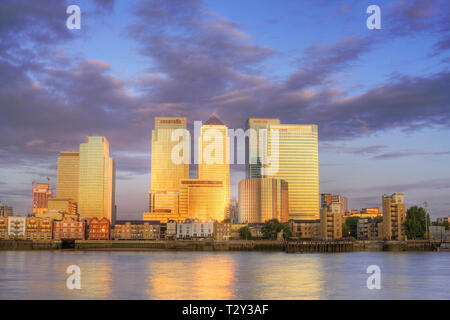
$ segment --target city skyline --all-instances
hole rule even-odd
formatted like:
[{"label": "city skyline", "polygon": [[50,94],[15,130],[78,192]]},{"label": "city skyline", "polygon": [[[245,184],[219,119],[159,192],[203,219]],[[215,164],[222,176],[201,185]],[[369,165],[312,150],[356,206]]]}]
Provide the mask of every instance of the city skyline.
[{"label": "city skyline", "polygon": [[[66,3],[56,1],[44,9],[38,4],[5,1],[0,4],[1,12],[10,12],[8,23],[0,26],[0,82],[0,102],[2,114],[0,118],[0,200],[13,207],[16,215],[29,213],[30,181],[43,182],[47,176],[56,181],[57,153],[63,150],[74,150],[86,136],[105,136],[111,142],[111,156],[117,160],[117,200],[119,217],[137,219],[148,206],[148,191],[150,187],[150,146],[153,118],[157,116],[188,116],[187,127],[192,130],[193,121],[206,119],[214,112],[230,128],[244,128],[249,117],[280,118],[282,123],[317,123],[319,130],[319,193],[337,193],[349,197],[349,208],[381,206],[380,195],[404,191],[406,207],[427,203],[433,217],[448,216],[450,203],[446,197],[450,188],[450,173],[448,169],[450,128],[448,49],[447,19],[448,3],[444,1],[409,1],[379,1],[383,15],[382,30],[368,30],[365,26],[367,2],[327,3],[323,1],[277,5],[263,0],[258,7],[243,3],[242,13],[232,9],[234,5],[216,1],[188,1],[164,3],[148,1],[143,4],[102,1],[80,4],[83,22],[81,30],[68,30],[64,24]],[[237,183],[245,177],[245,166],[231,164],[230,195],[237,199]],[[13,36],[19,30],[22,37]],[[39,49],[44,42],[46,50]]]}]

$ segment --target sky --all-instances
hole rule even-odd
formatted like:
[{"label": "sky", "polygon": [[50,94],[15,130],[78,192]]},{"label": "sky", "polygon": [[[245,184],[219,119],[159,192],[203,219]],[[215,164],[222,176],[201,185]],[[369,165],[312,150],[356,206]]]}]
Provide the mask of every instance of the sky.
[{"label": "sky", "polygon": [[[0,201],[14,207],[16,216],[30,212],[32,181],[43,182],[50,176],[52,186],[56,187],[57,156],[60,151],[77,150],[89,135],[105,136],[110,143],[110,153],[117,165],[116,198],[119,219],[140,219],[148,207],[148,191],[150,184],[150,145],[155,116],[185,116],[190,126],[196,121],[206,121],[213,112],[230,128],[244,128],[248,117],[279,117],[282,123],[317,124],[319,129],[319,168],[321,193],[339,193],[349,198],[349,208],[380,207],[382,193],[404,192],[407,207],[427,202],[432,218],[450,215],[450,2],[434,0],[344,1],[254,0],[86,1],[25,1],[1,0],[0,5]],[[81,8],[81,29],[68,30],[66,8],[73,3]],[[366,25],[368,6],[374,4],[381,8],[381,29],[369,30]],[[237,197],[237,183],[245,177],[243,165],[233,165],[231,173],[231,196]]]}]

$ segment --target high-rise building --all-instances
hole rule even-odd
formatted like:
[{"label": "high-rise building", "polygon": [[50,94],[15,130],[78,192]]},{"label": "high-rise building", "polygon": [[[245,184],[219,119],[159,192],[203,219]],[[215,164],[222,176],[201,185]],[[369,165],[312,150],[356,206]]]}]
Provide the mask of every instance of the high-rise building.
[{"label": "high-rise building", "polygon": [[178,211],[180,180],[189,178],[189,163],[173,161],[172,156],[174,149],[179,142],[177,141],[172,141],[172,135],[179,129],[186,130],[186,118],[180,117],[155,117],[155,127],[152,133],[151,160],[151,187],[149,193],[149,212],[144,213],[145,220],[153,220],[166,221],[170,219],[178,219],[179,212]]},{"label": "high-rise building", "polygon": [[225,216],[228,216],[229,211],[230,167],[229,163],[230,149],[230,144],[228,136],[228,129],[217,117],[213,115],[201,126],[201,134],[199,138],[199,150],[198,179],[205,181],[221,181],[224,189],[224,193],[223,208]]},{"label": "high-rise building", "polygon": [[406,238],[404,227],[404,223],[406,219],[406,211],[404,201],[404,193],[395,193],[390,196],[386,195],[382,195],[383,219],[382,225],[383,233],[383,239],[390,240],[405,240]]},{"label": "high-rise building", "polygon": [[48,183],[37,183],[35,188],[34,181],[32,184],[32,213],[35,214],[40,214],[44,213],[48,211],[48,200],[52,195],[52,190],[50,187],[50,179],[48,179]]},{"label": "high-rise building", "polygon": [[319,218],[319,182],[318,159],[318,130],[317,125],[273,124],[269,124],[267,140],[267,156],[271,161],[264,160],[263,168],[268,169],[263,176],[273,178],[282,179],[288,182],[289,192],[289,215],[290,219],[302,220],[314,220]]},{"label": "high-rise building", "polygon": [[57,177],[57,191],[56,196],[60,199],[72,199],[76,203],[78,200],[79,176],[79,167],[80,161],[79,152],[75,151],[71,151],[69,152],[61,152],[58,158]]},{"label": "high-rise building", "polygon": [[[247,122],[247,129],[254,129],[256,138],[252,141],[249,137],[246,143],[247,155],[246,172],[246,176],[248,179],[257,178],[261,178],[261,171],[262,161],[261,156],[267,151],[266,148],[267,143],[266,139],[267,135],[267,131],[270,124],[280,124],[280,119],[276,118],[249,118]],[[264,135],[264,130],[266,130]]]},{"label": "high-rise building", "polygon": [[109,143],[105,137],[97,136],[89,136],[86,143],[81,143],[79,155],[80,161],[78,199],[78,212],[81,218],[101,218],[105,217],[114,223],[116,218],[115,193],[115,173],[116,171],[114,159],[109,156]]},{"label": "high-rise building", "polygon": [[272,219],[276,219],[283,223],[289,221],[288,194],[288,184],[285,180],[266,178],[258,178],[256,179],[245,179],[240,181],[238,186],[239,200],[239,223],[263,223]]}]

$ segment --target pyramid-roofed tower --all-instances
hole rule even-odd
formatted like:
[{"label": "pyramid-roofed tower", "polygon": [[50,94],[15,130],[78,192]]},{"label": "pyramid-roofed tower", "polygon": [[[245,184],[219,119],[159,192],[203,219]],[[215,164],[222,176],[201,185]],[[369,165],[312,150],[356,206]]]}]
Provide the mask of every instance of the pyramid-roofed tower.
[{"label": "pyramid-roofed tower", "polygon": [[214,114],[203,124],[208,125],[226,125]]}]

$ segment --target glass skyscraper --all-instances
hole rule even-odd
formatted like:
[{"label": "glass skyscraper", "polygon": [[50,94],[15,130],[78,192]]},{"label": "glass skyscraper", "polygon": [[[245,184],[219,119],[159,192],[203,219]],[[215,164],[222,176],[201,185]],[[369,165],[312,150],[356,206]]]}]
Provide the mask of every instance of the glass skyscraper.
[{"label": "glass skyscraper", "polygon": [[272,162],[271,166],[275,171],[263,176],[282,179],[288,182],[289,206],[289,215],[290,219],[319,219],[319,181],[318,158],[318,130],[317,125],[275,124],[269,124],[267,134],[267,153],[268,157],[272,157],[272,161],[278,157],[278,169]]},{"label": "glass skyscraper", "polygon": [[78,200],[78,212],[82,218],[100,218],[105,217],[109,219],[111,223],[115,223],[116,216],[115,195],[115,160],[109,156],[109,143],[105,137],[97,136],[89,136],[86,143],[80,143],[79,158],[79,177]]}]

